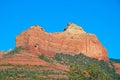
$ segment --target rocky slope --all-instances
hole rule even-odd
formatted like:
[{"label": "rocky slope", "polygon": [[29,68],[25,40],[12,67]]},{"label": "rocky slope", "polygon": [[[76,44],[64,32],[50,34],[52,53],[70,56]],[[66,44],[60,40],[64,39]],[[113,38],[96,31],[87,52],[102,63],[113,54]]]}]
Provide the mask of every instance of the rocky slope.
[{"label": "rocky slope", "polygon": [[40,26],[33,26],[29,29],[23,32],[19,35],[16,38],[16,47],[22,46],[23,47],[29,50],[30,52],[36,54],[34,55],[39,55],[43,54],[47,56],[52,57],[57,53],[65,53],[73,55],[77,54],[82,53],[87,56],[94,58],[96,58],[100,60],[108,60],[107,50],[105,49],[94,34],[87,33],[79,26],[75,24],[71,23],[69,23],[66,28],[65,28],[63,32],[49,33],[45,32]]}]

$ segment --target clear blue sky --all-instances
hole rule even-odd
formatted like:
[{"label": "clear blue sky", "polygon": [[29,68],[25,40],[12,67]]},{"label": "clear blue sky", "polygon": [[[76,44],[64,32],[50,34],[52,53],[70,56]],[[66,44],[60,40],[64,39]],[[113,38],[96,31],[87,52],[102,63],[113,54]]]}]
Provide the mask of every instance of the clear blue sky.
[{"label": "clear blue sky", "polygon": [[96,34],[98,38],[104,46],[108,51],[109,57],[116,58],[120,58],[120,0],[0,0],[0,50],[7,50],[10,48],[14,49],[15,45],[15,37],[23,31],[29,28],[30,26],[35,25],[40,25],[46,30],[44,31],[51,32],[61,31],[64,29],[68,22],[72,22],[77,24],[83,27],[86,32],[88,32]]}]

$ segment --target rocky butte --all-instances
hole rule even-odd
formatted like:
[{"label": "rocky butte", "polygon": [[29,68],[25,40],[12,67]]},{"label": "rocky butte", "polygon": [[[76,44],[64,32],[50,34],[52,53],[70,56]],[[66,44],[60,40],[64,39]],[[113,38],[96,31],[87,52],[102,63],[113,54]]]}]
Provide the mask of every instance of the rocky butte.
[{"label": "rocky butte", "polygon": [[[23,80],[29,80],[27,79],[35,80],[33,79],[39,80],[43,80],[43,78],[46,80],[70,80],[76,80],[78,79],[78,74],[83,80],[82,76],[86,77],[83,79],[96,79],[103,80],[104,76],[105,78],[104,79],[115,80],[120,80],[118,74],[120,74],[120,63],[116,63],[114,59],[109,60],[108,56],[107,51],[102,45],[96,36],[96,35],[85,32],[81,27],[73,23],[69,23],[66,27],[62,32],[58,32],[52,33],[45,32],[43,28],[39,26],[35,26],[29,27],[31,28],[27,30],[22,32],[21,34],[16,37],[16,46],[14,50],[11,50],[11,49],[6,52],[2,51],[0,51],[0,80],[6,80],[11,79],[18,80],[16,79]],[[71,76],[76,77],[76,73],[78,73],[77,78],[73,79],[71,77]]]},{"label": "rocky butte", "polygon": [[48,33],[44,31],[42,27],[38,26],[33,26],[29,29],[23,32],[19,35],[16,38],[16,47],[22,46],[23,47],[32,53],[32,54],[37,55],[41,55],[41,54],[45,55],[49,57],[53,57],[56,53],[62,53],[69,54],[73,55],[82,53],[83,54],[89,57],[96,58],[100,60],[104,60],[107,61],[108,59],[107,50],[105,49],[97,38],[96,35],[85,32],[81,27],[73,23],[69,23],[66,28],[65,28],[63,32]]}]

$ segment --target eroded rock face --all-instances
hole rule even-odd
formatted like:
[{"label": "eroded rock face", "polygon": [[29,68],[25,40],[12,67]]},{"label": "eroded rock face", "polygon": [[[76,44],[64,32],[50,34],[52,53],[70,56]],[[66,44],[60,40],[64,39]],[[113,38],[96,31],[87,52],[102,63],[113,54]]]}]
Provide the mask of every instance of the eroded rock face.
[{"label": "eroded rock face", "polygon": [[69,23],[66,28],[65,28],[63,32],[49,33],[45,32],[42,28],[38,26],[34,26],[30,28],[30,29],[23,32],[19,35],[16,38],[16,47],[22,46],[23,47],[27,49],[31,52],[37,55],[44,54],[44,55],[52,57],[53,56],[57,53],[67,53],[72,55],[81,53],[85,54],[85,55],[90,57],[99,59],[100,60],[108,60],[107,50],[103,47],[97,38],[94,34],[89,34],[85,32],[82,28],[82,27],[79,26],[75,24],[71,23]]},{"label": "eroded rock face", "polygon": [[4,50],[3,52],[2,50],[0,53],[0,58],[3,58],[5,54]]},{"label": "eroded rock face", "polygon": [[120,74],[120,63],[117,63],[113,62],[114,68],[115,66],[116,73]]}]

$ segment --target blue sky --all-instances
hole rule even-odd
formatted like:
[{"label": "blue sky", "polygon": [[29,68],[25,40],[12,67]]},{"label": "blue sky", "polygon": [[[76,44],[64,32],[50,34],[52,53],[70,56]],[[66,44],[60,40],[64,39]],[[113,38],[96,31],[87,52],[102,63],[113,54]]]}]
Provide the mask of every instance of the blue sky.
[{"label": "blue sky", "polygon": [[0,50],[4,50],[5,51],[11,48],[14,49],[15,45],[15,37],[18,35],[23,31],[29,28],[30,26],[35,25],[40,25],[46,30],[44,31],[51,32],[62,31],[69,22],[72,22],[77,24],[83,27],[83,29],[87,32],[93,33],[97,35],[97,36],[100,41],[108,51],[109,57],[116,58],[120,58],[120,12],[120,0],[0,0]]}]

